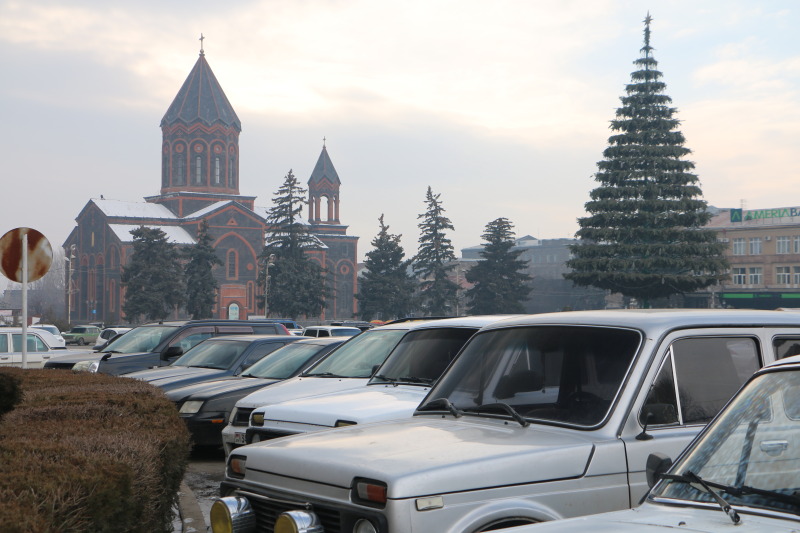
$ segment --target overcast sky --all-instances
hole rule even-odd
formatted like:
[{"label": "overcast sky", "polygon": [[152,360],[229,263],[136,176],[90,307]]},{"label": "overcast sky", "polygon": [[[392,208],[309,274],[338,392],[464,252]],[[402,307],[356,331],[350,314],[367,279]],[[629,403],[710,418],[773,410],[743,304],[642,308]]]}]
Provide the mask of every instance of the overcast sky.
[{"label": "overcast sky", "polygon": [[359,260],[370,248],[382,212],[392,233],[401,233],[407,256],[416,251],[427,186],[439,195],[456,230],[450,235],[456,250],[478,244],[486,222],[507,216],[518,234],[544,238],[574,237],[610,132],[609,128],[643,43],[643,20],[649,10],[653,19],[651,42],[698,173],[706,202],[719,207],[765,208],[800,205],[797,193],[800,128],[800,48],[797,44],[800,4],[792,0],[574,0],[264,0],[220,1],[0,0],[0,152],[3,176],[0,234],[19,225],[37,228],[59,248],[75,225],[75,218],[91,197],[137,201],[160,192],[161,119],[196,61],[203,32],[206,58],[241,120],[240,192],[267,207],[289,168],[306,183],[326,138],[328,151],[342,181],[340,219],[359,237]]}]

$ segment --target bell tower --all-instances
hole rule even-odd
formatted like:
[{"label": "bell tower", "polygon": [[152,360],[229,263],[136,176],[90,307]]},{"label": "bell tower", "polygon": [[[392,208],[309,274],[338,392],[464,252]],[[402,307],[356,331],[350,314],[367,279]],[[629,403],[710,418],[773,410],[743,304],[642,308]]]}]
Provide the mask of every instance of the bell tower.
[{"label": "bell tower", "polygon": [[308,181],[309,203],[308,201],[309,213],[308,218],[311,225],[322,224],[340,224],[339,209],[339,194],[341,182],[328,154],[325,144],[323,139],[323,148],[313,171]]}]

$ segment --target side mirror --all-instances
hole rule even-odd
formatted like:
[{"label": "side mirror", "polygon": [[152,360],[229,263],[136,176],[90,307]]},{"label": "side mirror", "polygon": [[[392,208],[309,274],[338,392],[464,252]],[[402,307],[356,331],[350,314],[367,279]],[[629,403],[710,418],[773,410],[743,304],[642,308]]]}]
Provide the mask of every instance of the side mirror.
[{"label": "side mirror", "polygon": [[667,472],[672,465],[672,459],[665,455],[660,453],[652,453],[647,457],[645,473],[646,472],[647,485],[652,488],[659,479],[661,474]]},{"label": "side mirror", "polygon": [[161,354],[160,359],[164,361],[177,357],[183,354],[183,349],[179,346],[170,346]]}]

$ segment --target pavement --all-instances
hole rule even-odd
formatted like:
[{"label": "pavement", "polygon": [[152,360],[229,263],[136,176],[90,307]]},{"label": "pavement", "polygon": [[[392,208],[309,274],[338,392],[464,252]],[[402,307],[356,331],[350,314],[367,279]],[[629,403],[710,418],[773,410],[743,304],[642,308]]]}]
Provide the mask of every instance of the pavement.
[{"label": "pavement", "polygon": [[210,509],[214,501],[218,496],[220,484],[224,476],[225,462],[224,453],[220,450],[193,450],[178,493],[178,505],[176,511],[176,517],[173,523],[173,533],[211,533],[209,518]]},{"label": "pavement", "polygon": [[206,533],[211,531],[210,526],[206,521],[207,513],[203,512],[200,503],[191,487],[190,488],[185,479],[180,485],[178,504],[176,511],[176,517],[173,522],[173,533]]}]

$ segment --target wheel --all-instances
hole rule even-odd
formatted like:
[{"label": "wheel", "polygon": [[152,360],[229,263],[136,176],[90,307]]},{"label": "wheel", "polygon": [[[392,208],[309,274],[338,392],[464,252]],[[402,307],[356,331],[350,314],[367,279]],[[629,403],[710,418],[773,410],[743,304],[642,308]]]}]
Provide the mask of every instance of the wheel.
[{"label": "wheel", "polygon": [[79,337],[77,340],[77,344],[81,346],[85,345],[86,343],[84,339],[85,338]]}]

